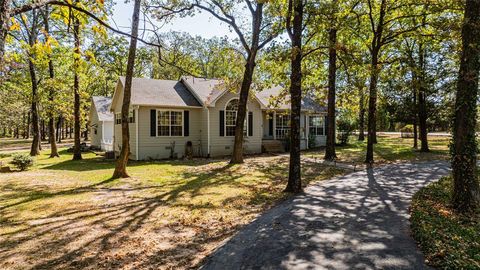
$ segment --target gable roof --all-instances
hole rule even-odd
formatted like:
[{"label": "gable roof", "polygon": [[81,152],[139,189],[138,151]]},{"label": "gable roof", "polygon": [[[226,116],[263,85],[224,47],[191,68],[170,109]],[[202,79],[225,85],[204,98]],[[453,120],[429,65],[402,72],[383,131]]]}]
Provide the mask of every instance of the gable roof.
[{"label": "gable roof", "polygon": [[[286,110],[290,109],[290,96],[283,86],[276,86],[271,88],[265,89],[257,93],[256,92],[256,96],[265,109],[273,109]],[[325,112],[328,110],[325,106],[321,106],[311,95],[307,95],[302,98],[301,107],[302,111]]]},{"label": "gable roof", "polygon": [[97,96],[92,96],[93,105],[94,105],[99,121],[112,121],[114,120],[113,113],[112,114],[109,110],[112,100],[113,99],[109,97]]},{"label": "gable roof", "polygon": [[[180,81],[170,80],[161,80],[145,78],[133,78],[132,83],[132,88],[131,105],[175,107],[191,107],[214,106],[216,100],[228,92],[224,85],[223,81],[218,79],[210,79],[198,78],[191,76],[182,76]],[[255,93],[254,97],[260,104],[262,109],[281,110],[286,110],[290,109],[290,96],[283,86],[274,86]],[[326,112],[326,107],[319,104],[313,96],[306,96],[302,98],[302,111]],[[120,77],[117,87],[119,86],[123,89],[125,82],[125,77]],[[114,97],[115,100],[117,92]]]},{"label": "gable roof", "polygon": [[195,95],[199,100],[199,101],[208,106],[215,102],[219,97],[223,95],[226,91],[224,84],[222,80],[214,79],[197,78],[192,76],[183,76],[181,79],[187,86]]},{"label": "gable roof", "polygon": [[[198,101],[181,81],[167,80],[162,80],[143,78],[133,78],[132,83],[131,104],[136,105],[176,107],[199,107],[203,106]],[[120,77],[119,81],[122,85],[122,90],[125,84],[125,77]]]}]

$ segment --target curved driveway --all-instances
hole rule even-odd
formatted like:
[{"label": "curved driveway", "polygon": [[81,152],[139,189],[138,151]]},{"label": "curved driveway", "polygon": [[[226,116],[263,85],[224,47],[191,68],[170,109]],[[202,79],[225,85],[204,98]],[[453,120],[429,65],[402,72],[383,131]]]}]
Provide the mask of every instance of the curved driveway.
[{"label": "curved driveway", "polygon": [[443,160],[411,164],[394,164],[354,173],[315,184],[305,189],[305,193],[287,200],[259,217],[213,253],[201,269],[378,269],[429,269],[424,264],[424,260],[409,232],[409,218],[408,209],[412,196],[418,189],[448,173],[450,165]]}]

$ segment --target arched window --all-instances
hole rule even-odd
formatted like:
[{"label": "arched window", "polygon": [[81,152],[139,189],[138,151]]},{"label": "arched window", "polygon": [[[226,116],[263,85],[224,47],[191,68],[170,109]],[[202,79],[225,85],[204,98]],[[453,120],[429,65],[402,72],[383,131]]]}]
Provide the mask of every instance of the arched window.
[{"label": "arched window", "polygon": [[[232,99],[226,104],[225,111],[225,135],[228,136],[235,136],[235,129],[237,116],[239,99],[235,98],[236,99]],[[248,117],[245,117],[244,130],[244,135],[248,134],[247,133],[248,123]]]}]

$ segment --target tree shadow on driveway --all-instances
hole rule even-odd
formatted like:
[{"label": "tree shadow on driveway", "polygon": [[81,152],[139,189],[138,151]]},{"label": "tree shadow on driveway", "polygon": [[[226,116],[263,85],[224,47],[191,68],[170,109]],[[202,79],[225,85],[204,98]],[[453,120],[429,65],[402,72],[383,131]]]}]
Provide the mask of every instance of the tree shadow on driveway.
[{"label": "tree shadow on driveway", "polygon": [[394,164],[354,173],[316,184],[306,189],[304,193],[286,201],[258,218],[254,222],[247,226],[207,259],[201,269],[428,269],[409,232],[408,209],[412,195],[422,187],[448,173],[449,169],[448,163],[443,161],[429,161],[431,162]]}]

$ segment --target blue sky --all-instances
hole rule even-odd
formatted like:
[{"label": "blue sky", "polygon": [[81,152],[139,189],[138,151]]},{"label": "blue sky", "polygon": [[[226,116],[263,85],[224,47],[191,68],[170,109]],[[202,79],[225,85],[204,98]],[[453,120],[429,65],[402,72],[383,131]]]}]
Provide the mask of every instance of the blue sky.
[{"label": "blue sky", "polygon": [[[178,18],[163,26],[161,32],[176,31],[181,31],[190,33],[192,35],[199,35],[205,38],[210,38],[214,36],[227,36],[234,39],[236,35],[230,31],[226,24],[220,22],[216,19],[204,12],[202,13],[197,13],[194,17]],[[128,31],[131,26],[131,20],[133,9],[133,1],[125,3],[121,0],[116,2],[116,5],[114,6],[113,15],[110,19],[110,23],[114,26],[112,19],[114,20],[116,24],[121,30],[130,32]],[[162,24],[156,21],[156,23],[159,27]]]}]

